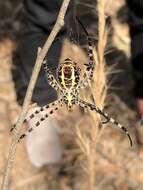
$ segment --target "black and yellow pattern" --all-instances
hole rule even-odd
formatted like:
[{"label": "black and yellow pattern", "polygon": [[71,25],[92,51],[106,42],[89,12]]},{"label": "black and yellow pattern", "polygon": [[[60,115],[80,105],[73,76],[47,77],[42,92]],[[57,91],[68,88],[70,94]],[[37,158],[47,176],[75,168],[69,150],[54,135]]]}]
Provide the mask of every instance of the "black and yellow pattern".
[{"label": "black and yellow pattern", "polygon": [[[132,140],[127,129],[111,117],[108,116],[108,114],[103,112],[100,108],[96,107],[96,105],[91,104],[80,99],[79,94],[80,89],[87,86],[89,81],[91,81],[93,76],[93,72],[95,68],[95,64],[93,54],[93,50],[91,38],[90,39],[88,33],[79,19],[78,20],[80,24],[84,30],[87,36],[88,42],[88,51],[89,61],[86,65],[85,63],[86,68],[86,72],[82,77],[81,74],[80,69],[77,65],[72,59],[68,58],[63,61],[63,63],[59,64],[59,66],[57,69],[57,80],[49,69],[47,64],[44,60],[43,67],[44,69],[46,74],[48,83],[57,91],[59,95],[59,99],[56,101],[48,105],[46,105],[34,111],[31,115],[26,117],[25,122],[26,122],[32,119],[38,114],[46,110],[47,110],[47,112],[43,114],[39,121],[38,120],[32,128],[31,128],[25,133],[20,136],[19,140],[23,138],[35,128],[37,127],[52,114],[56,111],[62,106],[65,105],[69,111],[70,110],[71,110],[73,106],[77,105],[83,108],[88,108],[92,111],[95,111],[103,117],[106,119],[102,123],[102,124],[106,124],[106,123],[110,122],[117,126],[119,128],[126,134],[129,139],[131,145],[132,147]],[[48,113],[48,108],[51,108],[49,112]],[[14,128],[14,126],[11,130],[11,132]]]}]

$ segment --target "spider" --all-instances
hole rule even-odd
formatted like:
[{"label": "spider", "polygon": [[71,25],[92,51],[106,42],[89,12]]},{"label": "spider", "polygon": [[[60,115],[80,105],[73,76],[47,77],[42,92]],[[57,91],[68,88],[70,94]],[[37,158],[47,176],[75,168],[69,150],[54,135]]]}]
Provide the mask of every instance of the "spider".
[{"label": "spider", "polygon": [[[50,112],[43,115],[40,119],[40,120],[35,123],[35,126],[31,127],[28,131],[24,133],[19,137],[19,141],[22,139],[35,128],[37,127],[52,114],[64,105],[66,105],[68,110],[71,110],[74,105],[77,105],[82,108],[87,108],[91,110],[96,112],[106,119],[101,124],[105,124],[109,122],[113,123],[115,125],[123,131],[127,136],[129,139],[131,147],[132,145],[132,140],[128,131],[126,128],[111,117],[109,117],[107,113],[104,112],[99,108],[97,106],[87,102],[83,100],[79,97],[79,92],[81,88],[83,88],[87,87],[89,83],[92,79],[94,70],[95,68],[95,64],[93,54],[92,39],[90,38],[88,33],[86,29],[80,20],[77,18],[78,21],[85,33],[87,37],[88,45],[88,54],[89,60],[87,64],[85,64],[86,68],[86,72],[83,76],[83,80],[80,80],[81,71],[79,67],[76,62],[69,58],[65,59],[63,63],[59,64],[58,68],[57,69],[57,81],[48,67],[46,62],[44,59],[43,66],[43,67],[45,71],[48,83],[59,93],[59,98],[55,101],[42,107],[38,109],[38,108],[29,116],[24,120],[26,122],[33,119],[36,115],[48,109],[48,108],[52,108]],[[11,130],[11,132],[14,128],[14,126]]]}]

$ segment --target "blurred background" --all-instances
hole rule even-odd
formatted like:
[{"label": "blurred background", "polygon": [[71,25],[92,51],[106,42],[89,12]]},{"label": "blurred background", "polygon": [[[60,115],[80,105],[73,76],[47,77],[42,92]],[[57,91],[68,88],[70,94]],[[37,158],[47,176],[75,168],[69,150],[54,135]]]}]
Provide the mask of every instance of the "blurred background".
[{"label": "blurred background", "polygon": [[[107,43],[106,61],[109,68],[113,68],[108,78],[110,85],[105,102],[108,113],[126,126],[131,132],[134,143],[133,149],[129,147],[128,141],[124,134],[112,127],[107,127],[103,132],[100,138],[96,144],[96,151],[94,157],[95,168],[93,180],[95,185],[95,189],[100,190],[143,190],[143,150],[142,146],[137,145],[138,134],[143,135],[143,129],[139,126],[132,93],[133,82],[131,74],[130,53],[130,45],[129,30],[127,20],[127,8],[124,0],[117,0],[115,1],[108,1],[105,12],[109,19],[107,20],[108,24],[109,32]],[[92,176],[92,168],[89,175],[84,164],[86,159],[81,154],[75,138],[74,129],[72,133],[70,128],[74,128],[73,123],[78,126],[78,122],[81,115],[85,118],[87,126],[90,125],[90,121],[84,113],[77,114],[78,110],[75,112],[65,116],[65,121],[61,124],[63,127],[62,142],[64,149],[64,156],[62,162],[58,164],[49,166],[39,169],[34,168],[30,162],[25,147],[25,140],[18,145],[15,164],[12,172],[11,185],[11,190],[73,190],[71,189],[79,190],[83,189],[90,190],[94,190],[90,186],[91,181],[87,177]],[[15,65],[14,63],[21,19],[22,1],[18,0],[6,0],[4,1],[0,0],[0,109],[0,182],[2,178],[8,152],[9,145],[11,141],[10,127],[17,117],[21,109],[16,100],[16,96],[11,71]],[[96,2],[92,0],[78,0],[76,3],[76,14],[86,23],[86,27],[89,27],[89,31],[94,37],[95,44],[97,37],[97,19]],[[65,40],[62,56],[65,57],[72,56],[81,63],[85,55],[79,54],[82,50],[79,47],[79,41],[73,37],[74,26],[69,25],[69,38],[74,44]],[[86,125],[83,121],[79,125]],[[84,49],[86,42],[82,43]]]}]

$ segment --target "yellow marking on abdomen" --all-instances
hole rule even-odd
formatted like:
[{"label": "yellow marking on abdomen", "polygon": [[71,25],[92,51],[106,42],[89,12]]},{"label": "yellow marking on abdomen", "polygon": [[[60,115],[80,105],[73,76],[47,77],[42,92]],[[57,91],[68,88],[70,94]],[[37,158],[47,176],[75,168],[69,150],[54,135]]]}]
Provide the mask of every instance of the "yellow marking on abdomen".
[{"label": "yellow marking on abdomen", "polygon": [[69,92],[67,96],[68,104],[68,106],[72,106],[72,98],[73,98],[70,92]]}]

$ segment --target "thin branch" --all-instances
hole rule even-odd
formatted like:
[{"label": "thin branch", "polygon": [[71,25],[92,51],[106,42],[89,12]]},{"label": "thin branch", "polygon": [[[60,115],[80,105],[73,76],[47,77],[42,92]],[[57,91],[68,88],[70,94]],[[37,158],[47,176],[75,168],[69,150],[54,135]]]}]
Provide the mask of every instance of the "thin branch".
[{"label": "thin branch", "polygon": [[34,88],[40,71],[41,66],[45,57],[51,46],[56,36],[64,24],[64,19],[70,0],[63,0],[63,2],[56,22],[49,36],[42,49],[38,47],[38,51],[36,61],[32,74],[29,84],[24,101],[21,113],[16,124],[15,131],[15,136],[13,137],[11,145],[10,144],[8,159],[7,161],[3,179],[1,190],[8,190],[9,183],[10,179],[11,172],[15,158],[17,147],[18,138],[19,138],[20,129],[22,125],[30,104]]}]

